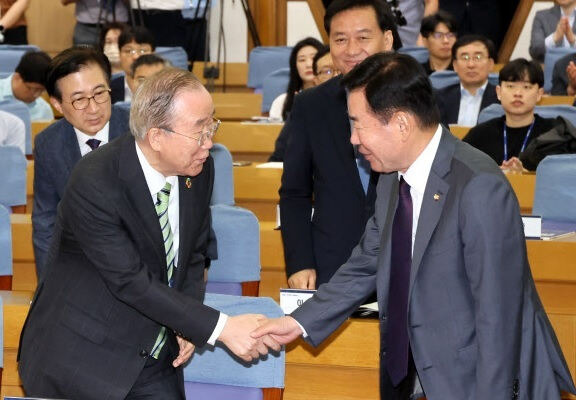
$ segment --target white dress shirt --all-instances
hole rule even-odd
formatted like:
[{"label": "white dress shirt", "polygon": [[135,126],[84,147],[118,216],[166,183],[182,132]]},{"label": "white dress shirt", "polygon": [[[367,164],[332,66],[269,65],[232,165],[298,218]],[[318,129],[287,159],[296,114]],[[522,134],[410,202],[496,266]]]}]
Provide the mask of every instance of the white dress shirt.
[{"label": "white dress shirt", "polygon": [[20,148],[24,156],[25,153],[25,124],[20,118],[10,113],[4,111],[0,111],[0,146],[14,146]]},{"label": "white dress shirt", "polygon": [[75,131],[79,146],[81,155],[83,157],[93,149],[89,146],[86,142],[91,139],[96,139],[101,141],[99,147],[109,142],[109,122],[107,122],[103,128],[94,135],[88,135],[82,132],[74,127],[74,131]]},{"label": "white dress shirt", "polygon": [[[171,188],[168,205],[168,218],[173,237],[173,246],[175,257],[175,266],[178,267],[179,253],[179,197],[178,176],[170,176],[166,177],[151,166],[136,142],[136,152],[148,186],[153,204],[156,205],[158,192],[164,188],[166,182],[171,183]],[[227,315],[221,312],[215,329],[207,342],[213,346],[221,333],[227,320]]]},{"label": "white dress shirt", "polygon": [[460,84],[461,92],[461,96],[458,119],[458,125],[463,126],[475,126],[477,122],[482,100],[488,81],[487,81],[479,88],[478,88],[475,95],[473,95]]}]

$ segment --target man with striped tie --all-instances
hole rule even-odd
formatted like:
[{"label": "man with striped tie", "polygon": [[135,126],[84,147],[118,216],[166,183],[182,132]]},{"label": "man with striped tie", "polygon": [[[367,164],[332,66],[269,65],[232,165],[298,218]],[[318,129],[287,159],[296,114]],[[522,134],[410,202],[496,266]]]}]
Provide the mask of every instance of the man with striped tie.
[{"label": "man with striped tie", "polygon": [[246,361],[267,353],[267,345],[278,350],[279,346],[268,338],[254,340],[250,335],[264,317],[259,315],[227,316],[204,305],[204,263],[210,228],[210,201],[214,175],[213,162],[208,153],[220,121],[213,119],[214,109],[210,94],[189,71],[166,69],[145,81],[135,94],[130,115],[131,136],[124,136],[81,159],[70,176],[69,183],[60,205],[54,237],[43,278],[40,283],[21,337],[19,369],[25,391],[28,396],[75,399],[184,399],[182,364],[189,359],[196,345],[213,344],[217,339]]}]

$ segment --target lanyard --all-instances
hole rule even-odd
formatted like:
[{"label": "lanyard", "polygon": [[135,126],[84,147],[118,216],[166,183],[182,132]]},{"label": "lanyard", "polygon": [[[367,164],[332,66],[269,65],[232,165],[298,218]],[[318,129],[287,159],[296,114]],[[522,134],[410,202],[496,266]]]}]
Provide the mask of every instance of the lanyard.
[{"label": "lanyard", "polygon": [[[507,136],[507,132],[506,121],[504,121],[503,132],[504,155],[503,160],[506,161],[508,160],[508,153]],[[525,137],[521,148],[519,153],[523,152],[526,146],[529,137],[531,133],[536,119],[534,119],[534,120],[529,127]]]}]

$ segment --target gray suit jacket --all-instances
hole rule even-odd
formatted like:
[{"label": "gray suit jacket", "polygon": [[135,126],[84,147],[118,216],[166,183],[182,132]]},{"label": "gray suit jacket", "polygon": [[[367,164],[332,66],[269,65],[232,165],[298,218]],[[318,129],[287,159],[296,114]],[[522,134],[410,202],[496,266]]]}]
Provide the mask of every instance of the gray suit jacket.
[{"label": "gray suit jacket", "polygon": [[[57,211],[57,207],[63,195],[70,174],[73,168],[80,159],[81,155],[76,134],[72,125],[65,119],[61,119],[48,127],[35,138],[34,158],[35,162],[34,169],[34,201],[32,217],[33,229],[33,241],[37,272],[39,279],[42,274],[54,227]],[[129,111],[113,106],[110,120],[109,141],[129,132],[128,122],[129,118]]]},{"label": "gray suit jacket", "polygon": [[[560,7],[556,5],[552,7],[552,8],[538,11],[535,16],[533,21],[529,51],[530,54],[533,59],[539,62],[544,62],[545,52],[546,54],[545,38],[554,32],[559,21],[562,15]],[[576,23],[571,29],[576,33]]]},{"label": "gray suit jacket", "polygon": [[[445,129],[426,186],[414,245],[411,275],[408,316],[410,344],[421,384],[429,400],[452,399],[496,400],[501,399],[559,399],[559,389],[575,392],[575,388],[555,336],[536,292],[527,259],[522,223],[517,200],[507,180],[489,157],[454,137]],[[346,264],[339,269],[330,282],[320,287],[316,295],[292,314],[306,330],[312,344],[317,345],[329,336],[358,306],[369,292],[377,289],[380,313],[382,394],[391,389],[385,376],[386,345],[385,340],[390,267],[391,231],[397,201],[398,185],[397,173],[381,175],[378,185],[375,216],[368,222],[363,238]]]}]

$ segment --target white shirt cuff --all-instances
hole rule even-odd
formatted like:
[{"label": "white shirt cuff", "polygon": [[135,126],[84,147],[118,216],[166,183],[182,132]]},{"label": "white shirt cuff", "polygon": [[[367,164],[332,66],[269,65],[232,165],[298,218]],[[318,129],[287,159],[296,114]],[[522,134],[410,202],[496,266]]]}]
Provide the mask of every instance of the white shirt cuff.
[{"label": "white shirt cuff", "polygon": [[546,47],[547,48],[551,48],[558,47],[558,44],[554,41],[553,36],[554,38],[554,32],[546,37],[544,42]]},{"label": "white shirt cuff", "polygon": [[213,346],[214,346],[216,341],[222,332],[227,321],[228,317],[227,315],[221,312],[216,326],[212,334],[208,340],[207,343]]}]

